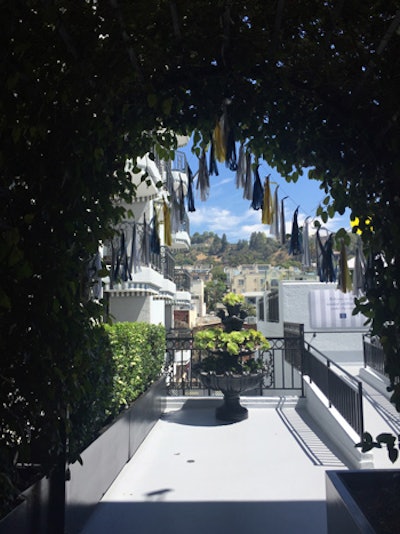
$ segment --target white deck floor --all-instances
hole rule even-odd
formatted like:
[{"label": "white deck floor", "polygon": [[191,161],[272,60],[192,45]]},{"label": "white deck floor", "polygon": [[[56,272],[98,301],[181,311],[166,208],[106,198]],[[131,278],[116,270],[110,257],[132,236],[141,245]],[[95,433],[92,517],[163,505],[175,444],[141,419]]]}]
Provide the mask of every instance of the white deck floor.
[{"label": "white deck floor", "polygon": [[337,451],[326,445],[327,441],[300,405],[281,399],[274,403],[254,405],[249,398],[249,419],[238,423],[226,424],[216,421],[214,413],[216,399],[190,400],[180,409],[166,412],[153,429],[131,461],[127,464],[97,507],[81,534],[184,534],[233,534],[237,533],[306,534],[322,534],[327,533],[325,499],[325,470],[347,469]]},{"label": "white deck floor", "polygon": [[[85,527],[82,534],[279,534],[326,534],[325,470],[347,469],[343,457],[308,414],[296,398],[247,398],[241,399],[249,410],[249,419],[238,423],[226,424],[216,421],[214,409],[222,400],[213,398],[182,400],[183,406],[170,407],[157,423],[132,459],[124,468],[95,510]],[[400,433],[400,418],[391,403],[364,381],[364,406],[365,428],[374,436],[383,431]],[[398,468],[398,463],[390,464],[385,449],[373,451],[375,468]],[[353,374],[358,376],[358,367],[346,369]]]}]

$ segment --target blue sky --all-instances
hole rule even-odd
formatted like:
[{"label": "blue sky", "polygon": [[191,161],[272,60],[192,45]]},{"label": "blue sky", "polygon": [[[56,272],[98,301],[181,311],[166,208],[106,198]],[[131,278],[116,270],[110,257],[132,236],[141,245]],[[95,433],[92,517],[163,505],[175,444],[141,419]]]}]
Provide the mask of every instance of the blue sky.
[{"label": "blue sky", "polygon": [[[252,232],[265,232],[269,238],[269,226],[261,223],[261,211],[255,211],[250,206],[250,201],[243,199],[243,190],[235,187],[235,172],[230,171],[223,163],[218,163],[219,176],[210,176],[210,192],[209,197],[205,202],[201,201],[196,190],[194,190],[196,211],[189,214],[191,234],[210,231],[220,236],[225,233],[229,243],[235,243],[240,239],[249,239]],[[323,190],[319,189],[320,182],[308,179],[306,171],[295,183],[289,183],[265,163],[260,161],[259,173],[263,184],[266,175],[270,174],[271,193],[274,192],[276,185],[279,185],[278,194],[279,200],[284,197],[288,197],[284,202],[285,208],[286,231],[290,234],[294,212],[299,205],[298,221],[300,227],[307,216],[311,223],[314,219],[317,207],[326,195]],[[323,226],[332,233],[342,227],[350,229],[349,211],[342,217],[338,215]],[[190,152],[190,148],[186,147],[182,150],[186,153],[188,163],[193,173],[197,173],[198,165],[198,157]],[[312,223],[309,231],[312,233]]]}]

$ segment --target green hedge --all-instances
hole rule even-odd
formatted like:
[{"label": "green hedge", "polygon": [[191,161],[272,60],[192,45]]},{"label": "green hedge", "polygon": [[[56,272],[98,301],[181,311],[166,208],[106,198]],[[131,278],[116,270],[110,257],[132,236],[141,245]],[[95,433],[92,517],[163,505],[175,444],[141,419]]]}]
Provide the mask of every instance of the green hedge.
[{"label": "green hedge", "polygon": [[[144,323],[116,323],[112,325],[103,325],[90,328],[90,340],[84,353],[85,358],[80,363],[79,373],[75,373],[76,389],[79,393],[73,402],[68,403],[69,416],[66,430],[69,438],[68,462],[73,462],[78,459],[80,454],[97,436],[100,430],[159,378],[163,366],[165,351],[165,328],[160,325],[151,325]],[[7,513],[12,506],[15,498],[25,486],[24,482],[14,464],[13,459],[18,451],[18,461],[29,462],[36,458],[42,458],[47,445],[44,439],[22,441],[19,447],[15,445],[18,437],[15,431],[14,441],[3,439],[0,448],[0,518]],[[39,461],[43,475],[47,473],[46,462]],[[5,432],[3,427],[2,432],[3,437]]]},{"label": "green hedge", "polygon": [[110,409],[110,414],[116,414],[131,403],[159,377],[161,372],[165,354],[165,328],[160,325],[153,325],[145,323],[136,323],[123,322],[105,326],[110,340],[114,367],[113,397]]},{"label": "green hedge", "polygon": [[163,326],[144,323],[121,322],[101,327],[91,357],[91,367],[84,378],[86,393],[80,402],[76,404],[71,414],[70,461],[75,460],[79,454],[93,439],[106,422],[110,421],[137,398],[160,376],[165,354],[165,330]]}]

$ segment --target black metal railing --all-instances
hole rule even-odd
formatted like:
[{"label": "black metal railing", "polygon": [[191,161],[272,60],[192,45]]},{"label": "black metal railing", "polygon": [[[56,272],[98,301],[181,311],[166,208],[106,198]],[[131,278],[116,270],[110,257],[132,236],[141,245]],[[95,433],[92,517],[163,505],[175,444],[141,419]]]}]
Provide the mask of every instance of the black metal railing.
[{"label": "black metal railing", "polygon": [[[168,380],[168,390],[170,395],[213,396],[219,396],[220,392],[216,392],[204,388],[198,379],[196,373],[196,366],[207,354],[206,352],[193,348],[193,337],[190,330],[182,330],[176,329],[167,333],[167,350],[166,373]],[[285,338],[268,338],[270,348],[257,354],[258,358],[262,359],[267,371],[260,388],[248,393],[248,395],[258,395],[263,396],[272,391],[278,392],[290,391],[294,394],[303,394],[301,372],[285,359],[285,353],[287,349]],[[293,351],[293,338],[289,342]]]},{"label": "black metal railing", "polygon": [[161,253],[160,262],[162,266],[162,270],[161,271],[164,277],[169,280],[174,281],[175,264],[175,260],[170,250],[167,247],[163,246],[161,248]]},{"label": "black metal railing", "polygon": [[284,322],[285,355],[285,360],[302,373],[303,365],[304,337],[304,325],[299,323]]},{"label": "black metal railing", "polygon": [[378,338],[363,334],[363,347],[364,367],[369,367],[373,369],[384,376],[388,376],[385,370],[385,364],[384,353],[383,348]]},{"label": "black metal railing", "polygon": [[[353,376],[308,343],[304,343],[304,330],[302,324],[285,323],[285,337],[277,338],[268,338],[270,345],[269,349],[259,353],[258,357],[263,359],[267,372],[260,388],[248,394],[264,396],[274,391],[282,393],[286,391],[304,395],[304,376],[308,376],[310,383],[314,383],[326,398],[330,408],[334,407],[361,438],[364,431],[363,398],[362,383]],[[166,365],[170,395],[220,395],[220,393],[204,389],[195,375],[196,365],[207,353],[193,348],[193,336],[190,330],[169,332],[167,336],[167,352],[168,356]]]},{"label": "black metal railing", "polygon": [[363,394],[362,387],[362,383],[353,376],[306,342],[303,357],[303,376],[308,375],[310,382],[317,386],[327,399],[330,407],[334,407],[357,433],[361,438],[364,431],[364,422],[362,398]]},{"label": "black metal railing", "polygon": [[191,285],[191,281],[192,279],[190,273],[185,269],[175,269],[174,276],[174,281],[179,291],[190,291]]}]

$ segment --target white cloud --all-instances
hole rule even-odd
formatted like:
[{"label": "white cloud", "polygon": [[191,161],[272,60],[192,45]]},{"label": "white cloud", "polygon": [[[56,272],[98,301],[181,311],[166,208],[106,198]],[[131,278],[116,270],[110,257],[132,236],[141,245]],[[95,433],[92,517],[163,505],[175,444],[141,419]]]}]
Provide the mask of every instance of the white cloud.
[{"label": "white cloud", "polygon": [[[204,204],[203,206],[197,207],[195,212],[189,214],[191,230],[192,234],[196,232],[202,233],[206,231],[212,232],[220,236],[225,233],[229,242],[234,243],[241,239],[249,240],[251,234],[255,232],[264,232],[268,237],[272,237],[269,231],[270,227],[261,223],[262,211],[250,209],[243,211],[234,212],[230,209],[213,206],[208,207]],[[320,220],[320,224],[331,232],[337,231],[340,227],[349,227],[348,217],[344,216],[337,216],[324,224]],[[285,225],[286,233],[290,234],[292,230],[293,214],[295,210],[285,209]],[[317,232],[314,223],[315,217],[309,217],[309,234],[313,235]],[[298,221],[299,227],[303,227],[307,215],[300,212],[298,214]]]}]

